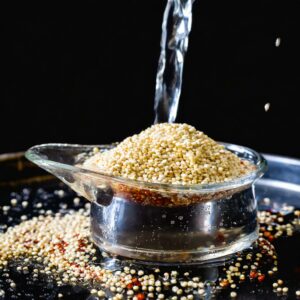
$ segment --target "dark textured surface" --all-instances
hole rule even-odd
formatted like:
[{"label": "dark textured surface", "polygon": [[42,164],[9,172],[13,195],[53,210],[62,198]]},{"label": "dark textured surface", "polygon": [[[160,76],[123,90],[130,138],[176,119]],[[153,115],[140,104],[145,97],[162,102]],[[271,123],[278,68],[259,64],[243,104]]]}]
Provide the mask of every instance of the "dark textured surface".
[{"label": "dark textured surface", "polygon": [[[1,230],[6,231],[5,224],[11,226],[20,223],[20,216],[26,214],[29,218],[39,214],[40,210],[35,207],[35,203],[42,202],[44,211],[49,209],[53,211],[66,211],[72,208],[78,209],[84,205],[85,201],[81,201],[79,206],[73,207],[73,203],[74,193],[61,184],[44,184],[43,187],[20,188],[12,192],[7,189],[0,190],[1,206],[10,204],[10,199],[16,198],[19,204],[6,215],[1,212],[0,217]],[[6,271],[0,271],[0,289],[2,289],[7,293],[5,299],[56,299],[59,292],[64,295],[63,299],[87,299],[89,296],[89,291],[81,287],[67,286],[58,287],[54,281],[49,276],[41,275],[36,279],[32,278],[32,274],[24,274],[21,272],[17,272],[15,266],[20,264],[20,262],[12,262]],[[289,288],[289,299],[295,299],[295,289],[299,289],[300,275],[300,259],[299,255],[300,251],[299,235],[294,237],[278,239],[275,243],[276,251],[278,252],[279,262],[279,274],[273,277],[283,279]],[[274,280],[268,278],[265,282],[261,284],[247,282],[238,286],[237,292],[240,299],[275,299],[277,295],[273,293],[271,285]],[[202,276],[203,279],[210,280],[216,277],[217,272],[222,273],[222,268],[210,267],[201,268],[197,267],[181,267],[175,266],[170,268],[160,267],[162,272],[177,269],[183,272],[189,271],[191,277],[196,276]],[[217,299],[227,299],[231,289],[227,289],[218,294]],[[17,285],[17,289],[10,288],[8,278],[13,279]],[[29,201],[29,206],[24,210],[20,204],[23,200]],[[267,262],[263,262],[262,270],[268,270],[269,266]],[[65,190],[65,194],[62,196],[55,192],[59,189]],[[146,268],[150,270],[156,266],[151,265]],[[288,299],[284,295],[282,299]]]},{"label": "dark textured surface", "polygon": [[[7,157],[0,157],[0,173],[6,178],[3,174],[6,174],[10,181],[1,179],[3,186],[0,187],[0,206],[9,205],[12,198],[16,198],[19,204],[9,211],[7,215],[3,214],[2,208],[0,211],[0,228],[1,232],[6,231],[8,226],[12,226],[20,223],[20,216],[26,214],[29,218],[41,213],[40,209],[36,208],[35,204],[39,202],[43,203],[43,210],[47,210],[67,212],[71,208],[80,209],[86,202],[83,198],[78,206],[74,207],[73,200],[75,193],[71,191],[63,184],[43,177],[46,173],[35,166],[25,161],[22,155],[11,154]],[[280,238],[274,242],[275,247],[278,254],[278,261],[279,273],[274,278],[266,277],[265,283],[246,282],[240,285],[237,291],[239,299],[251,300],[262,299],[272,300],[273,299],[296,299],[295,294],[295,290],[300,290],[300,251],[299,234],[288,238]],[[0,299],[57,299],[59,293],[63,294],[63,299],[84,299],[95,300],[96,298],[90,295],[88,290],[82,287],[66,285],[61,287],[57,286],[54,280],[49,276],[41,275],[35,281],[31,273],[25,274],[16,270],[16,266],[22,264],[19,260],[9,264],[8,270],[0,270],[0,290],[5,290],[5,297]],[[222,273],[222,267],[217,268],[216,266],[205,267],[172,266],[174,267],[160,267],[161,273],[175,269],[181,272],[189,271],[191,277],[196,276],[201,276],[203,280],[209,281],[217,277],[218,272]],[[276,297],[272,290],[272,284],[277,278],[284,279],[284,285],[289,287],[289,291],[288,296],[282,296]],[[114,266],[118,269],[120,265],[128,265],[128,262],[122,260],[115,264],[111,265],[111,259],[102,261],[111,267]],[[225,289],[218,294],[217,299],[229,299],[230,289]],[[149,266],[137,266],[153,273],[155,266],[150,264]],[[268,261],[263,261],[263,271],[270,268]],[[24,200],[28,201],[29,205],[24,209],[20,203]],[[11,278],[16,284],[16,289],[13,289],[9,286]],[[21,180],[26,180],[32,183],[23,185]],[[62,189],[66,192],[62,194],[55,191]],[[35,180],[39,177],[39,183]],[[99,259],[102,259],[99,253]],[[33,266],[28,269],[32,270]],[[5,173],[1,172],[5,169]]]}]

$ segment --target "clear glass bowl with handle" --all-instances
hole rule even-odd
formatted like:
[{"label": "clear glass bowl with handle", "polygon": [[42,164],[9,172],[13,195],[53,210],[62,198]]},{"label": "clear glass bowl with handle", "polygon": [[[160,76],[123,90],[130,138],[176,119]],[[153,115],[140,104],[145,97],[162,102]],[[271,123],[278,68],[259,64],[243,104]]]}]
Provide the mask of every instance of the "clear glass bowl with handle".
[{"label": "clear glass bowl with handle", "polygon": [[[224,144],[225,148],[235,153],[241,158],[249,161],[255,165],[255,170],[245,176],[227,182],[201,185],[178,185],[151,183],[127,179],[89,170],[83,167],[83,162],[93,154],[94,146],[59,144],[47,144],[35,146],[26,152],[26,157],[33,162],[56,176],[78,193],[91,202],[91,235],[94,242],[103,250],[113,254],[139,260],[166,263],[175,263],[179,262],[190,263],[200,263],[224,258],[251,245],[258,238],[257,217],[257,203],[255,198],[254,183],[266,172],[267,164],[264,158],[258,153],[248,148],[231,144]],[[115,145],[102,145],[96,146],[101,152],[110,149]]]}]

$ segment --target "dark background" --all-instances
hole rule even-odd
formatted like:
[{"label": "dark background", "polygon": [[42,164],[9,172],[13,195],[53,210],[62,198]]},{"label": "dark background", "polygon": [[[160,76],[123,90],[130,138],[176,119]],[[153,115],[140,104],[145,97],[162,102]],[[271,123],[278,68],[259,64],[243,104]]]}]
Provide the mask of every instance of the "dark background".
[{"label": "dark background", "polygon": [[[120,140],[149,126],[154,120],[153,107],[154,89],[160,41],[162,16],[166,1],[158,0],[144,1],[136,0],[118,1],[85,1],[79,5],[72,3],[71,7],[53,6],[18,6],[3,12],[2,22],[1,47],[4,52],[1,56],[2,92],[0,111],[0,153],[23,150],[35,144],[50,142],[61,142],[89,144],[106,143]],[[243,144],[264,152],[300,157],[299,131],[300,127],[299,108],[300,90],[300,11],[298,1],[268,1],[264,0],[250,1],[225,1],[197,0],[194,5],[193,27],[184,72],[183,88],[177,121],[190,123],[217,140]],[[271,102],[270,110],[265,113],[263,105]],[[281,45],[275,48],[275,39],[281,37]]]}]

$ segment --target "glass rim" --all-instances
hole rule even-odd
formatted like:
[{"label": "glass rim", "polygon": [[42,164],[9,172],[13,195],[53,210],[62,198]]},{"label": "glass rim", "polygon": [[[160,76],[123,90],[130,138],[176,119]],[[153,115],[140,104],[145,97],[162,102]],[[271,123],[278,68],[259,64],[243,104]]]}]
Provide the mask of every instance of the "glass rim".
[{"label": "glass rim", "polygon": [[154,190],[163,190],[171,192],[187,192],[208,193],[239,188],[245,186],[252,184],[258,179],[261,178],[267,169],[267,162],[263,155],[250,148],[229,143],[219,142],[222,145],[228,150],[236,154],[248,153],[256,159],[243,159],[252,163],[256,168],[256,169],[243,176],[230,180],[217,183],[197,184],[184,184],[154,183],[126,178],[92,170],[76,165],[72,165],[56,161],[46,158],[40,154],[41,150],[48,148],[58,148],[61,150],[66,150],[72,148],[82,149],[82,151],[77,154],[90,152],[96,147],[102,150],[107,150],[113,148],[117,144],[89,145],[59,143],[50,143],[33,146],[25,152],[25,157],[42,168],[51,167],[58,170],[59,169],[75,173],[82,173],[108,181],[113,181],[120,184]]}]

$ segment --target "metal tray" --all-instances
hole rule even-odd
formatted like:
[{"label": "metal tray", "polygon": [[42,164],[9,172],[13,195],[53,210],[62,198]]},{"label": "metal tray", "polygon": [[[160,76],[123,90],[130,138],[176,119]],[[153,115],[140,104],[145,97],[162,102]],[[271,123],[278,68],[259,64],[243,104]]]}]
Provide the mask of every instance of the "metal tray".
[{"label": "metal tray", "polygon": [[285,157],[270,155],[263,155],[267,159],[269,168],[265,176],[256,183],[256,190],[258,201],[264,197],[270,198],[275,202],[282,203],[283,201],[300,208],[300,160]]}]

